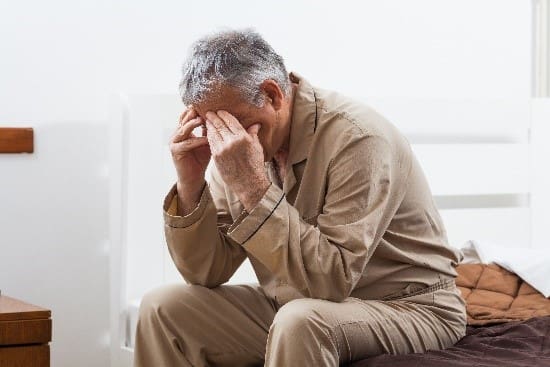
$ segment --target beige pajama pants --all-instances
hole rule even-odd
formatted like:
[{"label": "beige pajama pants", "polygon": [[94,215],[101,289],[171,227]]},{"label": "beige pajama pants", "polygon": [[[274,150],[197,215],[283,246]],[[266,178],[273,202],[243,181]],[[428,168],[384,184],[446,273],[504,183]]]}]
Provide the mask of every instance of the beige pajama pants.
[{"label": "beige pajama pants", "polygon": [[280,306],[266,296],[258,285],[224,285],[211,289],[200,286],[179,284],[162,287],[147,294],[142,301],[136,336],[134,367],[262,366],[278,367],[305,366],[336,366],[382,353],[403,354],[450,347],[464,335],[466,322],[465,305],[453,282],[446,281],[422,293],[391,301],[363,300],[351,297],[340,303],[314,299],[297,299]]}]

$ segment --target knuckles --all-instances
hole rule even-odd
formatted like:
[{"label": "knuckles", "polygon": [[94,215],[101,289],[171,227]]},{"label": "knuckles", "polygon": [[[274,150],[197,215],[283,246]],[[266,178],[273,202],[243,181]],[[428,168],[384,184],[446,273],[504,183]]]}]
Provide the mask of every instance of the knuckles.
[{"label": "knuckles", "polygon": [[224,141],[218,148],[216,152],[216,156],[221,156],[234,154],[248,149],[250,145],[250,140],[246,137],[239,137],[228,141]]}]

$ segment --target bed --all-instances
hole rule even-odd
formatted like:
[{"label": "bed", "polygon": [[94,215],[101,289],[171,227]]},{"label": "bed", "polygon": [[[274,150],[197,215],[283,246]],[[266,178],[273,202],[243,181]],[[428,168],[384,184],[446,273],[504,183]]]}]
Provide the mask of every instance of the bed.
[{"label": "bed", "polygon": [[[458,248],[471,239],[493,242],[504,248],[515,247],[550,251],[550,244],[546,241],[548,221],[547,209],[550,205],[550,170],[547,163],[550,152],[545,136],[550,136],[550,102],[546,99],[505,100],[487,99],[448,99],[374,98],[356,95],[387,117],[406,135],[426,174],[447,229],[450,244]],[[119,96],[113,105],[111,140],[111,166],[116,174],[111,175],[111,236],[114,245],[111,251],[112,294],[121,296],[113,297],[111,337],[114,365],[131,366],[133,339],[140,299],[147,290],[167,282],[182,281],[166,250],[162,230],[162,218],[159,214],[159,202],[175,179],[167,144],[182,107],[177,95],[132,94]],[[454,347],[444,351],[404,356],[381,356],[357,362],[352,366],[524,366],[548,365],[548,333],[550,320],[546,316],[534,315],[526,319],[502,320],[497,323],[469,326],[468,335]],[[244,283],[256,281],[249,263],[245,262],[229,283]]]},{"label": "bed", "polygon": [[487,326],[468,326],[466,336],[453,347],[440,351],[429,351],[424,353],[395,356],[383,355],[352,363],[352,367],[485,367],[550,367],[550,316],[531,318],[525,321],[510,322]]},{"label": "bed", "polygon": [[458,267],[457,285],[467,303],[468,325],[466,335],[454,346],[445,350],[397,356],[383,355],[362,360],[349,365],[353,367],[431,367],[441,366],[458,367],[550,367],[550,300],[518,276],[495,264],[465,264]]}]

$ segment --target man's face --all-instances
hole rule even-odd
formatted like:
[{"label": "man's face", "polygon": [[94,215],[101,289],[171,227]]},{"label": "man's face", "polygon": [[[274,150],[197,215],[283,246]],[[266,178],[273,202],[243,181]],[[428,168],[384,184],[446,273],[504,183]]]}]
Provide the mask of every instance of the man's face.
[{"label": "man's face", "polygon": [[278,128],[277,114],[268,102],[261,107],[257,107],[245,101],[235,89],[228,87],[221,87],[215,92],[213,92],[198,104],[193,106],[199,115],[206,121],[206,113],[210,111],[215,113],[220,110],[224,110],[234,115],[245,129],[256,123],[262,125],[258,134],[260,142],[264,150],[264,160],[269,162],[281,145],[283,140]]}]

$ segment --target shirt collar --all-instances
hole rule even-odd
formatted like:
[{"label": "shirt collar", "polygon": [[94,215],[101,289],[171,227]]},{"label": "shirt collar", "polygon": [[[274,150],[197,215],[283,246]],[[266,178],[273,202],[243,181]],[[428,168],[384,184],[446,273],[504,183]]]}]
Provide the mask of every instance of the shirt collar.
[{"label": "shirt collar", "polygon": [[310,146],[316,127],[316,101],[313,88],[307,80],[295,72],[291,72],[289,75],[291,82],[299,83],[294,97],[290,130],[288,163],[293,165],[299,163],[307,158]]}]

